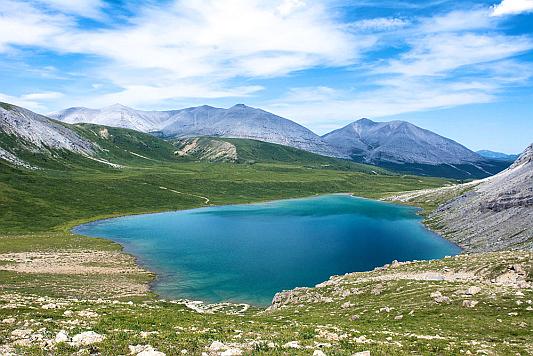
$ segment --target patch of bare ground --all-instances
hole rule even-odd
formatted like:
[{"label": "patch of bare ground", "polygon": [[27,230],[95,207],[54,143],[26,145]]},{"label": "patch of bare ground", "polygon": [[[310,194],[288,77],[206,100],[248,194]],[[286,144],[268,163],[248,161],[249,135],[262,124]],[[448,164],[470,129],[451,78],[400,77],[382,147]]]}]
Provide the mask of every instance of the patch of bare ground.
[{"label": "patch of bare ground", "polygon": [[[78,292],[76,294],[82,291],[88,295],[110,294],[116,297],[136,296],[146,295],[149,291],[148,281],[151,277],[151,273],[137,266],[133,257],[118,251],[78,250],[61,250],[57,251],[4,253],[0,255],[0,271],[14,272],[23,276],[29,276],[36,281],[40,281],[42,288],[46,287],[66,293]],[[3,281],[0,286],[8,284],[8,281]]]}]

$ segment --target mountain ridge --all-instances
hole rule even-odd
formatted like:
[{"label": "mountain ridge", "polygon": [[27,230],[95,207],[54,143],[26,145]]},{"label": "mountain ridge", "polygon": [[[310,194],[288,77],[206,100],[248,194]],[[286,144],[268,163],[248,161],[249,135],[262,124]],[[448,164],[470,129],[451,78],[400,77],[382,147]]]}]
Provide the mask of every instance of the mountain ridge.
[{"label": "mountain ridge", "polygon": [[73,123],[87,122],[97,124],[135,129],[144,132],[151,132],[161,137],[169,138],[171,137],[182,138],[204,136],[221,136],[231,138],[239,138],[254,139],[289,146],[332,157],[342,157],[317,135],[305,127],[290,120],[260,109],[250,107],[243,104],[237,104],[227,109],[213,107],[205,105],[177,110],[159,111],[142,111],[129,108],[119,104],[115,104],[101,109],[71,108],[50,114],[51,117],[64,122]]}]

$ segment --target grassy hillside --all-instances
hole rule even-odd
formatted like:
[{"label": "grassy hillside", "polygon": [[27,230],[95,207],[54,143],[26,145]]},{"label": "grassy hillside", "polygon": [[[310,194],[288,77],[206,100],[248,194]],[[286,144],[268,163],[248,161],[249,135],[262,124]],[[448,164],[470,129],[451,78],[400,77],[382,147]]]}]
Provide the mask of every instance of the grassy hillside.
[{"label": "grassy hillside", "polygon": [[[176,148],[181,149],[192,142],[194,142],[195,148],[180,158],[183,160],[193,160],[223,162],[230,162],[242,164],[271,163],[277,163],[298,164],[310,168],[330,169],[361,172],[377,174],[395,174],[380,167],[320,155],[295,148],[256,140],[235,138],[209,137],[200,137],[192,139],[175,139],[169,140]],[[236,154],[232,155],[223,154],[224,147],[219,143],[228,143],[233,146]]]},{"label": "grassy hillside", "polygon": [[185,162],[177,163],[149,161],[145,164],[116,169],[103,166],[62,170],[18,170],[0,162],[0,229],[5,233],[21,233],[31,231],[44,231],[101,216],[192,208],[205,205],[205,197],[210,198],[210,204],[242,203],[336,192],[350,192],[367,197],[379,197],[388,193],[444,185],[446,180],[405,176],[377,175],[357,172],[310,168],[297,164],[258,163],[253,165]]}]

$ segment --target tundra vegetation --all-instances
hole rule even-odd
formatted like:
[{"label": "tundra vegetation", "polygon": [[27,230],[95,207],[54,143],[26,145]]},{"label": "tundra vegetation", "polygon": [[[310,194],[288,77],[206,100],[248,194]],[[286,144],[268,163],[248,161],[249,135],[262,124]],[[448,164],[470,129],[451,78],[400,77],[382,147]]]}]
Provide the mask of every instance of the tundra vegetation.
[{"label": "tundra vegetation", "polygon": [[149,284],[156,276],[136,265],[134,257],[123,253],[120,246],[108,240],[78,236],[69,232],[74,225],[105,217],[226,204],[244,203],[338,192],[349,192],[362,197],[381,198],[405,191],[449,185],[455,181],[395,174],[378,168],[305,154],[298,159],[296,150],[270,145],[255,155],[259,142],[231,140],[238,154],[240,145],[244,161],[207,163],[191,156],[175,157],[176,145],[132,131],[99,127],[94,125],[76,125],[75,130],[85,136],[93,135],[109,161],[119,164],[120,169],[63,151],[41,156],[21,149],[20,157],[40,169],[18,168],[0,161],[0,354],[47,354],[162,355],[194,354],[225,355],[252,354],[351,354],[368,351],[372,354],[533,354],[531,335],[533,305],[531,252],[500,252],[457,256],[435,261],[394,263],[374,271],[335,276],[314,288],[303,288],[279,293],[268,310],[250,306],[224,303],[212,305],[186,300],[163,300],[149,291]]}]

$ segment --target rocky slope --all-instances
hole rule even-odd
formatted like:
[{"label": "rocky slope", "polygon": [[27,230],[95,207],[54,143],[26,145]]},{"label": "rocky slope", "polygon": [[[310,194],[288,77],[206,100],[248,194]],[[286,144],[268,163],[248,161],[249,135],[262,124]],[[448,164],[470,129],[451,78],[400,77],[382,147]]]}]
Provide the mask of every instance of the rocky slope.
[{"label": "rocky slope", "polygon": [[486,179],[474,188],[449,202],[440,206],[429,218],[435,222],[436,229],[448,238],[473,251],[493,251],[512,248],[533,249],[533,145],[530,145],[524,152],[508,169],[492,177]]},{"label": "rocky slope", "polygon": [[203,137],[201,138],[197,138],[179,139],[174,143],[177,148],[176,155],[179,157],[188,157],[202,161],[215,162],[236,162],[238,158],[238,154],[236,146],[231,143],[225,141]]},{"label": "rocky slope", "polygon": [[74,123],[86,122],[105,125],[135,129],[144,132],[154,132],[163,137],[186,138],[204,136],[213,136],[254,139],[293,147],[328,156],[344,156],[333,149],[318,136],[304,127],[292,121],[262,110],[239,104],[227,109],[217,108],[206,105],[179,110],[167,111],[139,111],[118,104],[98,110],[83,108],[72,108],[56,113],[49,114],[51,117],[65,122]]},{"label": "rocky slope", "polygon": [[360,157],[365,161],[371,163],[382,161],[388,161],[398,163],[415,163],[435,165],[440,164],[457,164],[482,161],[480,156],[454,141],[404,121],[380,122],[375,122],[368,119],[361,119],[346,126],[323,136],[324,140],[341,152],[350,156]]},{"label": "rocky slope", "polygon": [[533,145],[530,145],[524,152],[509,168],[492,177],[460,185],[408,193],[390,198],[390,200],[410,203],[423,206],[429,202],[443,201],[428,217],[426,223],[433,229],[447,238],[457,243],[469,252],[497,251],[507,249],[533,249]]},{"label": "rocky slope", "polygon": [[[64,150],[79,154],[86,156],[93,156],[98,148],[94,143],[78,134],[72,130],[60,123],[43,116],[22,108],[3,103],[0,103],[0,146],[0,158],[6,160],[12,164],[27,167],[31,166],[22,159],[17,156],[20,151],[41,152],[45,151],[51,153],[57,150]],[[6,142],[14,139],[16,140],[16,145]]]},{"label": "rocky slope", "polygon": [[150,135],[131,130],[107,127],[89,124],[81,124],[73,125],[57,121],[20,107],[0,102],[0,161],[7,162],[11,165],[30,169],[45,168],[65,168],[65,166],[79,165],[86,167],[99,166],[103,165],[118,168],[133,162],[148,162],[156,160],[175,161],[174,148],[170,143]]},{"label": "rocky slope", "polygon": [[3,134],[15,136],[23,140],[29,145],[42,149],[64,149],[73,152],[85,154],[91,154],[95,152],[95,147],[93,143],[77,134],[77,133],[61,124],[41,115],[35,113],[20,107],[12,106],[4,104],[0,106],[0,129]]}]

